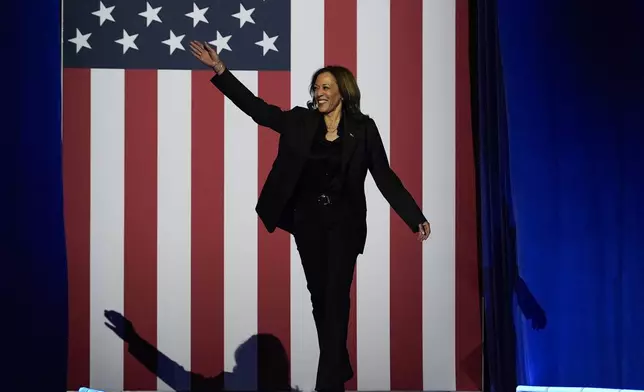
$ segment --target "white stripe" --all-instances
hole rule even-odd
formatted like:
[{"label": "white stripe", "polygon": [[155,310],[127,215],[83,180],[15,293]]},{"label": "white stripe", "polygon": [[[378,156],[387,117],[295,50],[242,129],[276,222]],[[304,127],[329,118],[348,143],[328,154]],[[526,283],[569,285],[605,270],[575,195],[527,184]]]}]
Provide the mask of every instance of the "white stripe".
[{"label": "white stripe", "polygon": [[[357,267],[357,363],[358,390],[390,390],[390,232],[389,205],[376,186],[371,174],[367,174],[365,189],[367,200],[367,214],[368,236],[363,256],[359,260]],[[361,91],[363,112],[369,114],[376,122],[386,150],[389,152],[390,118],[390,86],[389,82],[390,68],[390,33],[389,0],[357,0],[357,77]]]},{"label": "white stripe", "polygon": [[[292,106],[301,106],[306,107],[306,102],[311,99],[308,91],[311,77],[315,70],[324,65],[324,0],[292,0],[291,5],[291,90]],[[291,235],[291,375],[292,385],[307,391],[314,390],[319,352],[317,340],[317,333],[313,319],[310,298],[296,245]]]},{"label": "white stripe", "polygon": [[[257,287],[258,271],[257,260],[258,256],[257,233],[258,220],[255,210],[258,192],[258,126],[254,121],[235,106],[229,99],[225,98],[224,111],[224,256],[224,362],[226,371],[232,371],[235,364],[234,351],[245,341],[257,333],[258,313]],[[254,71],[235,71],[235,76],[252,92],[257,95],[258,91],[258,73]]]},{"label": "white stripe", "polygon": [[455,193],[455,1],[428,1],[423,3],[423,195],[424,212],[432,225],[431,238],[423,244],[423,365],[424,389],[428,391],[443,390],[455,390]]},{"label": "white stripe", "polygon": [[119,390],[123,388],[123,341],[104,325],[106,321],[103,312],[107,310],[114,310],[123,314],[124,308],[124,82],[124,70],[91,70],[91,150],[90,154],[91,176],[90,217],[90,384],[99,389]]},{"label": "white stripe", "polygon": [[[162,70],[158,72],[158,250],[157,300],[158,314],[158,349],[185,369],[190,370],[190,353],[191,247],[191,75],[190,71]],[[160,378],[157,383],[159,390],[171,390]],[[160,374],[168,373],[160,369]]]}]

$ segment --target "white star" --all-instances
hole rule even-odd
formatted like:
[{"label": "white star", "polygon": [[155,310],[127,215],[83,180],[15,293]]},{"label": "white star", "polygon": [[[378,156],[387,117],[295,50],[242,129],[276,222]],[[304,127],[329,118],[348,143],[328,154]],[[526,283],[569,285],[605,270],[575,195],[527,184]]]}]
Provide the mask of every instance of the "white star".
[{"label": "white star", "polygon": [[205,7],[204,9],[199,9],[195,2],[194,4],[193,2],[193,12],[187,14],[185,15],[193,19],[193,27],[198,26],[196,25],[200,22],[209,23],[207,19],[205,18],[205,14],[209,7]]},{"label": "white star", "polygon": [[76,46],[76,53],[77,53],[84,47],[91,49],[91,47],[88,42],[88,39],[91,35],[91,33],[86,34],[82,34],[78,28],[76,30],[76,37],[70,39],[67,41],[74,43]]},{"label": "white star", "polygon": [[255,24],[255,23],[251,16],[252,12],[256,9],[252,8],[248,10],[247,11],[241,3],[240,2],[240,12],[232,15],[234,17],[239,19],[240,21],[240,29],[247,22]]},{"label": "white star", "polygon": [[264,47],[263,48],[263,55],[267,55],[265,54],[270,50],[278,51],[274,44],[275,40],[279,37],[278,36],[270,37],[267,35],[265,31],[263,33],[263,37],[262,41],[259,41],[255,43],[256,45]]},{"label": "white star", "polygon": [[217,36],[216,40],[215,40],[208,42],[212,45],[216,46],[217,48],[216,52],[218,54],[224,49],[231,51],[232,51],[229,46],[228,42],[231,37],[231,35],[225,36],[225,37],[221,35],[219,31],[216,32]]},{"label": "white star", "polygon": [[146,1],[146,11],[142,12],[137,15],[139,15],[146,18],[146,27],[150,25],[153,21],[158,21],[156,22],[162,23],[161,19],[159,18],[158,14],[162,7],[152,8],[148,1],[147,3]]},{"label": "white star", "polygon": [[99,17],[100,19],[99,23],[102,27],[102,24],[106,21],[104,20],[109,20],[113,22],[115,21],[111,14],[112,11],[114,10],[115,6],[113,6],[106,8],[101,0],[99,10],[92,13],[94,15]]},{"label": "white star", "polygon": [[185,50],[182,44],[181,45],[181,41],[185,36],[186,35],[175,36],[172,30],[170,30],[170,38],[162,42],[170,47],[170,54],[174,54],[173,53],[176,49]]},{"label": "white star", "polygon": [[138,50],[138,48],[134,42],[134,40],[138,37],[138,33],[131,36],[125,31],[127,30],[123,30],[123,38],[114,41],[116,42],[122,45],[123,45],[123,53],[125,54],[129,48]]}]

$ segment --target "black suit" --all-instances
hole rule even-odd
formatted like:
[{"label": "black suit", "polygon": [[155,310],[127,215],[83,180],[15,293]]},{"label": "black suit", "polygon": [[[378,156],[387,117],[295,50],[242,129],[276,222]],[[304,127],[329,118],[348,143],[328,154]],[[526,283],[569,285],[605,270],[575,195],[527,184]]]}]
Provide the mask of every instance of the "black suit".
[{"label": "black suit", "polygon": [[325,140],[326,128],[319,111],[298,107],[285,111],[258,98],[237,80],[229,70],[212,78],[212,83],[239,108],[258,124],[272,129],[280,134],[278,153],[261,193],[255,210],[270,233],[279,227],[293,235],[301,258],[312,302],[320,349],[316,389],[342,389],[344,383],[353,376],[346,345],[350,300],[350,292],[357,255],[363,253],[367,233],[366,220],[367,209],[364,188],[365,177],[369,169],[379,189],[391,206],[413,231],[418,232],[418,226],[426,220],[418,206],[391,168],[375,122],[365,115],[353,115],[343,112],[338,134],[340,138],[333,143]]},{"label": "black suit", "polygon": [[[211,80],[214,85],[240,109],[249,116],[258,124],[272,129],[280,134],[278,154],[261,192],[256,208],[257,213],[269,232],[273,232],[277,226],[290,233],[293,231],[293,211],[287,207],[307,158],[313,138],[318,127],[319,115],[317,111],[299,107],[286,111],[265,102],[250,92],[230,71],[226,70],[222,75],[215,75]],[[356,221],[365,222],[367,212],[364,185],[367,169],[371,172],[377,186],[390,205],[415,234],[418,230],[418,225],[426,221],[425,217],[412,197],[404,187],[396,174],[391,170],[385,150],[375,122],[366,116],[359,118],[343,115],[345,134],[342,156],[342,168],[345,188],[344,192],[351,204]],[[366,222],[365,230],[359,244],[361,254],[366,240]]]}]

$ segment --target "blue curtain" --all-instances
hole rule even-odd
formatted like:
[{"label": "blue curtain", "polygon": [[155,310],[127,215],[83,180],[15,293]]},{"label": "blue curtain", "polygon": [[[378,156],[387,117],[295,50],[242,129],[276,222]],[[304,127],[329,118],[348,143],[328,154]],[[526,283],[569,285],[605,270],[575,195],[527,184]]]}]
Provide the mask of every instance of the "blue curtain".
[{"label": "blue curtain", "polygon": [[60,2],[53,0],[33,0],[29,1],[4,1],[0,7],[3,57],[0,62],[2,123],[0,137],[0,165],[2,183],[0,187],[0,257],[1,263],[0,282],[2,314],[0,318],[3,365],[0,369],[0,389],[8,391],[29,390],[66,391],[67,309],[67,282],[62,203],[61,152]]},{"label": "blue curtain", "polygon": [[517,353],[515,327],[513,316],[515,297],[524,317],[531,321],[534,328],[541,329],[547,324],[545,314],[525,284],[517,269],[516,232],[510,174],[507,115],[503,68],[500,51],[496,1],[481,0],[475,3],[473,9],[475,53],[474,98],[476,104],[473,113],[478,169],[481,237],[481,247],[484,295],[486,371],[486,390],[509,392],[515,390],[517,383],[516,357]]},{"label": "blue curtain", "polygon": [[[609,2],[521,0],[478,1],[478,113],[477,128],[481,201],[482,254],[486,311],[486,332],[490,381],[494,391],[510,391],[512,384],[644,389],[644,287],[638,286],[644,279],[644,32],[644,4],[641,0]],[[499,40],[488,33],[497,29]]]}]

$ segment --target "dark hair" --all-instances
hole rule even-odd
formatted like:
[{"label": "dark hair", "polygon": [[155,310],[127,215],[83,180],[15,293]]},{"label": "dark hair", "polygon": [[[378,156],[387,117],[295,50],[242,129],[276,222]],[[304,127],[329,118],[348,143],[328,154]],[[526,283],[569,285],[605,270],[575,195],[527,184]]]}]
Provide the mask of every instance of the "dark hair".
[{"label": "dark hair", "polygon": [[336,65],[331,65],[318,69],[312,76],[309,88],[309,93],[312,99],[306,103],[309,109],[316,109],[317,105],[314,96],[314,87],[317,79],[320,74],[327,72],[333,75],[337,82],[340,94],[343,100],[343,111],[357,117],[362,117],[363,115],[360,108],[361,93],[356,80],[352,72],[345,67]]}]

